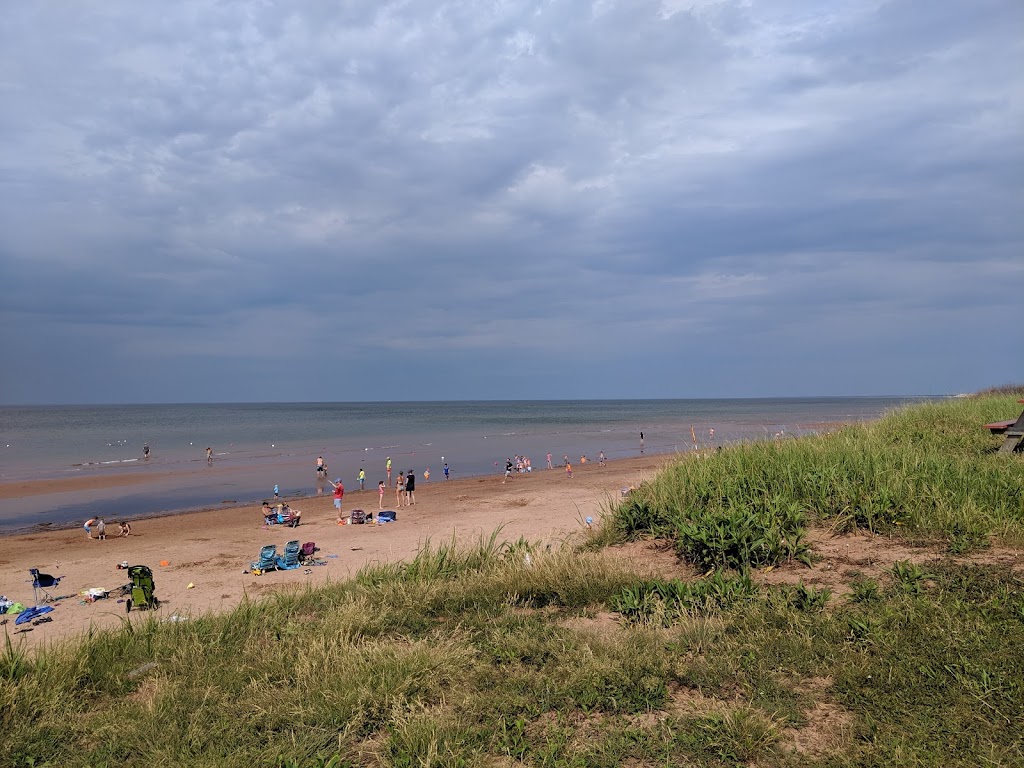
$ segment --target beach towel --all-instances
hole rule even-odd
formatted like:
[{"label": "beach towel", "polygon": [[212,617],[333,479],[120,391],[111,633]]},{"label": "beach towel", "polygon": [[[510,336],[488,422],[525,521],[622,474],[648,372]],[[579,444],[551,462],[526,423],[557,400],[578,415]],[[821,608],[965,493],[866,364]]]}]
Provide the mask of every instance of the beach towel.
[{"label": "beach towel", "polygon": [[397,516],[395,511],[391,510],[384,510],[379,512],[377,517],[378,523],[389,522],[394,522]]},{"label": "beach towel", "polygon": [[53,606],[44,605],[42,606],[35,606],[22,611],[16,620],[15,624],[20,625],[31,621],[49,612],[53,611]]}]

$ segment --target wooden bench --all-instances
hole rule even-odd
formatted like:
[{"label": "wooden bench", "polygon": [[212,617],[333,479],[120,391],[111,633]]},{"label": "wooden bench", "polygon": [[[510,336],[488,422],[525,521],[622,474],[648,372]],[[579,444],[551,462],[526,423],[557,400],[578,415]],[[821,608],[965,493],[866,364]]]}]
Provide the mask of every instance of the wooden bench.
[{"label": "wooden bench", "polygon": [[[1005,438],[1003,443],[999,449],[999,452],[1011,453],[1015,451],[1024,450],[1024,410],[1016,420],[1002,421],[984,425],[993,434],[1003,434]],[[1017,402],[1024,404],[1024,399]]]}]

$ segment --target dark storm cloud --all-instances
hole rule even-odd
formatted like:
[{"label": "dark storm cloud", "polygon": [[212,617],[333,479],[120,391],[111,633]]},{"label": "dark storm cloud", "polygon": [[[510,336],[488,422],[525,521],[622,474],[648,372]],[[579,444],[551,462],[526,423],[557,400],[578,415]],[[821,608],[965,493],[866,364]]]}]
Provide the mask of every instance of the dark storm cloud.
[{"label": "dark storm cloud", "polygon": [[196,2],[146,9],[125,2],[82,7],[38,2],[8,9],[0,38],[0,186],[0,270],[6,287],[0,339],[10,362],[2,378],[5,401],[232,400],[919,393],[963,390],[1020,377],[1024,350],[1005,318],[1024,283],[1021,249],[1021,9],[1017,3],[849,3],[603,2],[261,4]]}]

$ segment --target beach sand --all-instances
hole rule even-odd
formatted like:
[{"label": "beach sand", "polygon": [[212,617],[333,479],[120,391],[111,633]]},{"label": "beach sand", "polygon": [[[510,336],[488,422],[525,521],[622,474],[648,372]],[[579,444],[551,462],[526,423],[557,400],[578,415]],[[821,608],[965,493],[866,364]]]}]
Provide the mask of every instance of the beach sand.
[{"label": "beach sand", "polygon": [[[4,626],[17,648],[33,648],[95,628],[118,627],[127,615],[117,596],[86,603],[81,593],[94,588],[114,591],[129,581],[119,562],[148,565],[153,571],[160,608],[155,611],[131,611],[130,620],[185,618],[232,609],[247,595],[252,599],[271,592],[346,580],[367,564],[410,560],[428,540],[435,545],[455,540],[466,547],[500,528],[499,540],[558,544],[580,534],[588,516],[598,521],[603,503],[620,499],[620,489],[651,478],[673,456],[653,455],[610,461],[603,468],[595,462],[574,466],[571,480],[562,468],[536,470],[503,483],[501,475],[446,480],[437,472],[429,483],[418,477],[415,506],[397,509],[393,487],[386,492],[384,508],[397,510],[397,522],[380,525],[338,525],[331,495],[286,499],[303,514],[301,527],[264,526],[260,505],[202,511],[133,520],[131,537],[117,538],[117,525],[107,525],[107,540],[88,540],[82,528],[0,537],[0,594],[31,607],[33,601],[30,567],[62,579],[49,593],[69,597],[53,602],[52,620],[17,634],[13,615]],[[263,545],[275,543],[279,552],[292,540],[315,541],[328,565],[255,575],[247,571]],[[346,489],[344,512],[357,508],[378,512],[378,493],[375,485],[362,492]],[[39,490],[31,483],[22,483],[25,496]]]}]

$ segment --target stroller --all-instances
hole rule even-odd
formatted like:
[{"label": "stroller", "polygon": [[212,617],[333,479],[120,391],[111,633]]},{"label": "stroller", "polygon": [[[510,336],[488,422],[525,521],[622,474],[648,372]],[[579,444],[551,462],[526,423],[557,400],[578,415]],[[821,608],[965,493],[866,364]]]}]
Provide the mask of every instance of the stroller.
[{"label": "stroller", "polygon": [[154,593],[155,585],[151,569],[143,565],[137,565],[128,567],[128,574],[131,581],[131,595],[126,601],[126,611],[130,613],[133,607],[137,609],[159,608],[159,602]]}]

